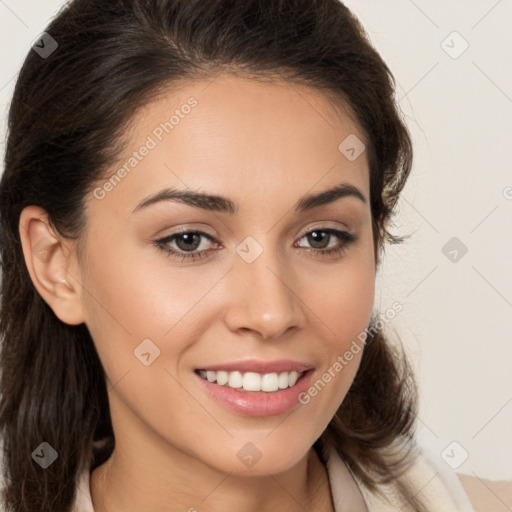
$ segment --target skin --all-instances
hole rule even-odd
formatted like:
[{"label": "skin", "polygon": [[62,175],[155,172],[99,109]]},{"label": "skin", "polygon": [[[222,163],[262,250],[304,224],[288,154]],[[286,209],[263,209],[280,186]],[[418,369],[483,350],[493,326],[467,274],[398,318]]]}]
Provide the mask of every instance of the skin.
[{"label": "skin", "polygon": [[[356,373],[362,350],[306,405],[298,404],[283,414],[259,418],[247,417],[227,409],[208,396],[198,383],[194,370],[203,365],[246,359],[310,361],[314,366],[313,384],[368,326],[374,301],[376,269],[369,200],[369,172],[366,153],[350,162],[337,147],[351,133],[367,144],[361,130],[342,109],[337,109],[318,91],[284,82],[264,83],[245,78],[222,75],[212,81],[197,81],[165,94],[136,113],[127,136],[128,143],[124,163],[163,120],[193,96],[199,103],[104,199],[87,196],[87,223],[80,260],[76,245],[52,232],[44,211],[32,205],[24,210],[19,223],[26,263],[37,290],[62,321],[74,325],[86,322],[106,372],[116,447],[110,459],[91,474],[91,491],[95,511],[194,510],[213,512],[224,510],[333,510],[326,471],[312,448],[346,395]],[[237,214],[211,212],[175,201],[161,202],[133,213],[140,201],[168,186],[226,196],[240,205]],[[210,251],[203,258],[190,262],[174,259],[154,243],[181,228],[202,230],[214,237],[218,246],[203,237],[198,251]],[[366,203],[350,195],[300,214],[292,208],[303,195],[324,191],[343,182],[354,186],[366,197]],[[358,237],[342,253],[323,257],[311,237],[302,234],[315,228],[331,228],[348,231]],[[249,235],[264,249],[260,256],[249,265],[235,249]],[[151,339],[161,354],[147,367],[134,355],[134,350],[145,339]],[[236,453],[249,442],[257,447],[262,457],[251,469],[242,464]],[[31,250],[43,237],[47,243],[47,256],[41,259]],[[328,249],[344,243],[332,235]]]}]

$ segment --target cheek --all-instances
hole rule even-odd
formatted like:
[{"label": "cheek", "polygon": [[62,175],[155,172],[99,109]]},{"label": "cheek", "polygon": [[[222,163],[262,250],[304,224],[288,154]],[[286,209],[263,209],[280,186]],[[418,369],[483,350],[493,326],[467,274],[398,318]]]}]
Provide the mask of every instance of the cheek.
[{"label": "cheek", "polygon": [[306,302],[324,327],[325,337],[324,341],[331,350],[341,351],[368,326],[374,302],[375,288],[375,282],[374,259],[369,251],[361,250],[350,254],[338,264],[307,277],[303,294],[306,298]]},{"label": "cheek", "polygon": [[[154,251],[140,251],[135,258],[133,249],[123,251],[121,243],[112,243],[100,253],[90,254],[90,261],[101,262],[89,268],[84,286],[88,291],[84,296],[84,305],[87,312],[86,324],[94,341],[109,384],[111,413],[113,418],[131,418],[130,422],[138,423],[133,415],[146,420],[161,432],[174,432],[178,437],[187,433],[187,422],[176,422],[176,410],[180,410],[180,418],[198,417],[198,407],[175,378],[182,355],[202,331],[206,330],[209,320],[197,304],[215,282],[215,276],[199,272],[174,272],[166,265],[165,254],[156,258]],[[168,425],[175,425],[172,430]]]},{"label": "cheek", "polygon": [[314,377],[309,388],[300,400],[306,407],[314,408],[322,428],[319,429],[319,434],[325,428],[343,400],[351,385],[359,367],[364,347],[364,342],[374,303],[375,284],[374,261],[366,252],[352,255],[332,271],[329,279],[317,275],[309,278],[312,283],[315,278],[317,283],[323,282],[323,287],[308,285],[310,291],[307,303],[318,318],[324,334],[319,342],[323,353],[323,364]]},{"label": "cheek", "polygon": [[[156,249],[135,250],[131,247],[123,247],[123,240],[115,240],[100,251],[91,251],[89,258],[92,263],[85,276],[83,300],[88,326],[94,339],[98,341],[99,348],[109,358],[108,352],[116,355],[116,359],[133,357],[132,351],[145,339],[151,339],[161,350],[172,337],[174,353],[182,349],[179,341],[188,339],[209,321],[203,308],[201,318],[197,313],[199,303],[225,272],[221,269],[209,270],[205,268],[180,268],[167,262],[165,253],[158,254]],[[180,336],[173,336],[179,330]]]}]

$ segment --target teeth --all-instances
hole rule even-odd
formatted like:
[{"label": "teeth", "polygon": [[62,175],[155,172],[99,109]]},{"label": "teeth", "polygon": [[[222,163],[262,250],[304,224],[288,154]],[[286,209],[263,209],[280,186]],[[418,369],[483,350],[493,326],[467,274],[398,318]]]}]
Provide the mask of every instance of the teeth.
[{"label": "teeth", "polygon": [[290,387],[294,385],[297,381],[299,377],[302,373],[300,373],[293,371],[295,372],[290,372],[289,381],[289,385]]},{"label": "teeth", "polygon": [[232,388],[238,388],[242,387],[243,383],[243,378],[241,373],[237,371],[233,371],[228,374],[228,386]]},{"label": "teeth", "polygon": [[216,380],[217,384],[222,385],[224,385],[228,383],[229,377],[228,372],[223,371],[219,371],[215,373],[217,374],[217,376]]},{"label": "teeth", "polygon": [[226,386],[236,389],[242,388],[245,391],[256,391],[273,392],[290,387],[294,386],[299,378],[303,373],[294,371],[288,372],[261,374],[254,372],[248,372],[242,373],[238,371],[229,372],[225,371],[211,371],[199,370],[198,373],[202,378],[211,382],[215,382],[219,385]]},{"label": "teeth", "polygon": [[278,385],[279,389],[286,389],[289,385],[293,385],[293,383],[290,384],[290,378],[288,372],[284,372],[279,375],[278,380]]},{"label": "teeth", "polygon": [[262,379],[260,374],[252,372],[246,372],[243,377],[243,389],[247,391],[261,391],[261,383]]},{"label": "teeth", "polygon": [[271,373],[269,374],[265,374],[261,379],[261,389],[267,392],[277,391],[279,388],[278,384],[278,380],[279,378],[277,373]]}]

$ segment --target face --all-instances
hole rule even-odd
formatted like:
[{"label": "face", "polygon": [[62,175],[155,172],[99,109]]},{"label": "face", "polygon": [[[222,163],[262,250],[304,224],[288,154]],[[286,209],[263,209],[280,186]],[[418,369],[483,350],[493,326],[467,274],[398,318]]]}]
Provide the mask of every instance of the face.
[{"label": "face", "polygon": [[[157,445],[159,454],[167,454],[226,472],[255,475],[285,471],[305,455],[326,427],[348,391],[363,353],[350,348],[368,325],[374,300],[375,266],[369,199],[369,174],[366,152],[351,160],[338,147],[350,135],[364,142],[364,135],[341,109],[337,109],[318,91],[281,82],[269,84],[238,77],[220,76],[212,82],[195,82],[173,90],[136,114],[131,126],[126,154],[101,183],[87,198],[87,227],[79,276],[82,287],[81,307],[106,373],[117,450],[133,448],[142,457]],[[312,202],[305,199],[335,188],[339,193]],[[216,196],[209,199],[184,196],[192,193]],[[342,356],[352,350],[351,361]]]}]

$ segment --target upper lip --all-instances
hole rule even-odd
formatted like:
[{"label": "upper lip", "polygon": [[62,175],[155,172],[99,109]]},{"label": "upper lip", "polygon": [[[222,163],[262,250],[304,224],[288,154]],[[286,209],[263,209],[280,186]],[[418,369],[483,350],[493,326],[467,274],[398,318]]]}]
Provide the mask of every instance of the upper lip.
[{"label": "upper lip", "polygon": [[299,372],[303,372],[313,368],[313,364],[306,362],[302,362],[290,360],[281,360],[267,361],[251,359],[249,360],[242,360],[202,366],[198,367],[197,370],[214,371],[229,371],[252,372],[264,374],[269,373],[289,372],[294,371]]}]

